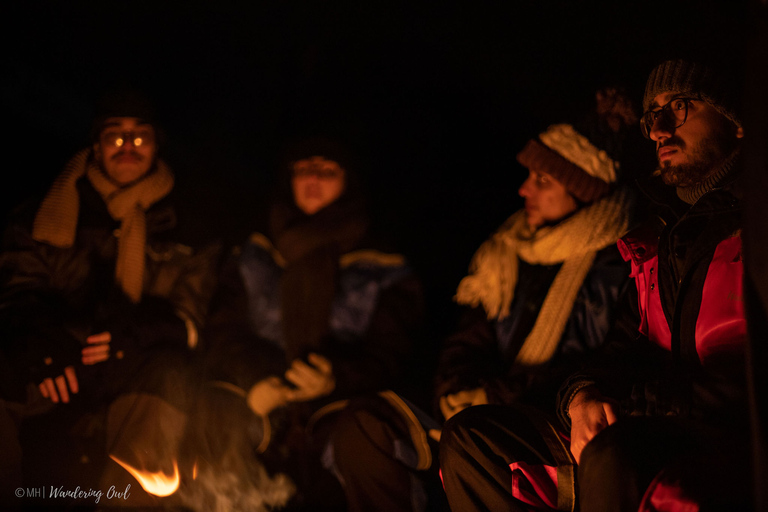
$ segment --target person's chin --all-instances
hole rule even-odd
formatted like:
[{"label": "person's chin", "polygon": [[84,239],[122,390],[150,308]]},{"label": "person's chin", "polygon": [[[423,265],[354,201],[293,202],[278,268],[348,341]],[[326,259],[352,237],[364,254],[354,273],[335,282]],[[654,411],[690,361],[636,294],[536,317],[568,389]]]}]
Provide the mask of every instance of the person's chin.
[{"label": "person's chin", "polygon": [[537,215],[533,215],[526,212],[526,224],[531,230],[535,230],[543,224],[543,219]]},{"label": "person's chin", "polygon": [[113,180],[119,184],[124,185],[137,181],[146,174],[148,170],[141,169],[136,166],[119,166],[111,172],[108,173]]},{"label": "person's chin", "polygon": [[681,187],[689,187],[697,182],[695,173],[693,173],[688,167],[675,165],[673,166],[669,166],[661,170],[662,181],[668,186]]},{"label": "person's chin", "polygon": [[299,207],[305,214],[310,215],[317,213],[321,208],[319,204],[313,201],[304,201]]}]

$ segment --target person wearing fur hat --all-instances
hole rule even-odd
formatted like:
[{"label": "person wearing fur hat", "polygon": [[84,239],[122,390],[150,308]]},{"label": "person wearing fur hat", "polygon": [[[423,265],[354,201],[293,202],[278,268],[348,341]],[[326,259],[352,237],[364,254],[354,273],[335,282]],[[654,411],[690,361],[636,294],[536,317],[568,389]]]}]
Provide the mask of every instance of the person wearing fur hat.
[{"label": "person wearing fur hat", "polygon": [[659,171],[642,189],[649,197],[653,216],[618,241],[622,256],[631,264],[634,289],[629,290],[601,354],[565,380],[558,393],[557,422],[530,411],[487,407],[460,414],[443,432],[440,457],[446,491],[455,510],[516,510],[543,509],[600,511],[703,510],[750,510],[748,405],[746,397],[744,350],[747,339],[742,293],[741,208],[742,182],[738,149],[743,136],[732,77],[696,61],[674,60],[661,63],[649,76],[644,97],[643,133],[656,143]]},{"label": "person wearing fur hat", "polygon": [[241,408],[247,406],[258,419],[255,445],[270,471],[288,473],[298,489],[288,509],[333,510],[343,505],[343,497],[333,476],[320,466],[328,430],[333,430],[334,414],[353,396],[402,386],[413,374],[406,370],[416,358],[414,350],[424,316],[420,282],[405,258],[372,235],[354,153],[336,139],[313,137],[290,145],[270,213],[268,234],[256,232],[237,250],[224,270],[208,334],[213,346],[209,363],[212,381],[224,389],[239,390]]},{"label": "person wearing fur hat", "polygon": [[[529,142],[516,157],[529,172],[518,193],[525,201],[525,207],[510,217],[477,251],[471,263],[470,274],[461,281],[454,300],[466,307],[457,332],[446,341],[440,355],[435,381],[435,410],[440,420],[448,420],[463,409],[476,405],[525,403],[535,407],[551,408],[560,381],[576,368],[576,364],[601,343],[613,319],[613,306],[628,279],[629,270],[616,249],[616,240],[627,231],[630,197],[625,189],[617,187],[616,162],[568,124],[556,124]],[[345,485],[351,510],[421,510],[438,508],[439,497],[432,493],[433,503],[426,504],[424,495],[439,484],[435,455],[441,421],[428,420],[427,415],[404,401],[401,405],[378,397],[352,405],[344,412],[334,444],[337,468]]]},{"label": "person wearing fur hat", "polygon": [[[2,360],[8,362],[2,373],[2,398],[8,404],[38,398],[39,411],[47,411],[54,437],[63,447],[72,444],[66,419],[96,413],[119,397],[155,386],[148,382],[160,372],[166,353],[188,354],[196,347],[214,285],[218,249],[215,244],[200,243],[196,233],[177,223],[177,209],[173,195],[175,179],[170,167],[158,156],[161,134],[150,103],[136,91],[116,91],[102,97],[94,123],[92,145],[78,152],[54,181],[41,203],[22,208],[9,224],[0,258],[0,328],[2,332]],[[65,461],[56,461],[64,471],[72,469]],[[104,443],[93,439],[94,446]]]}]

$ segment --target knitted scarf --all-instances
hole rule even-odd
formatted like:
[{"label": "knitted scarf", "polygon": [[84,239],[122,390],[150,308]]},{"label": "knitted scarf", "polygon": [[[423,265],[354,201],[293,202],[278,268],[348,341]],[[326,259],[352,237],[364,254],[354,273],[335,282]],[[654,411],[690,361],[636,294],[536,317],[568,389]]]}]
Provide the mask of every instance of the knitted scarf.
[{"label": "knitted scarf", "polygon": [[458,303],[475,307],[482,304],[490,320],[505,318],[508,314],[517,282],[518,258],[531,264],[544,265],[562,264],[546,296],[533,328],[527,337],[516,358],[516,364],[533,365],[545,363],[553,356],[561,338],[578,292],[593,263],[597,251],[615,243],[627,230],[630,195],[624,188],[619,190],[583,208],[554,226],[547,226],[531,231],[527,224],[523,209],[512,215],[490,239],[483,243],[474,256],[470,268],[470,274],[460,282],[455,299]]},{"label": "knitted scarf", "polygon": [[127,186],[120,187],[108,179],[93,158],[92,149],[88,148],[79,152],[69,161],[64,170],[56,179],[37,212],[33,226],[32,235],[35,240],[61,248],[71,248],[75,241],[80,202],[76,184],[85,175],[105,202],[112,218],[120,222],[117,258],[115,272],[115,280],[134,303],[141,301],[145,263],[146,229],[145,211],[153,204],[170,193],[174,185],[173,172],[159,159],[156,168],[140,180]]},{"label": "knitted scarf", "polygon": [[274,205],[271,212],[271,228],[275,246],[287,264],[280,281],[282,322],[288,362],[320,348],[322,340],[328,333],[331,308],[336,290],[337,275],[340,256],[356,247],[368,228],[368,221],[360,202],[343,197],[310,217],[299,211],[293,204],[281,203]]}]

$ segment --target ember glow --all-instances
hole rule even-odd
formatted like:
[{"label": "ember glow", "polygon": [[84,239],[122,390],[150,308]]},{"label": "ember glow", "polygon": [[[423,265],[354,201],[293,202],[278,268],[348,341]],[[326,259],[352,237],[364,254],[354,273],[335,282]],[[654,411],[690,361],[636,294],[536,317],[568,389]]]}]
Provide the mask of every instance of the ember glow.
[{"label": "ember glow", "polygon": [[174,473],[171,477],[161,471],[153,473],[154,472],[141,471],[122,461],[113,455],[109,455],[113,460],[129,472],[140,484],[145,491],[156,496],[163,497],[171,495],[179,488],[180,482],[180,478],[177,461],[173,462]]}]

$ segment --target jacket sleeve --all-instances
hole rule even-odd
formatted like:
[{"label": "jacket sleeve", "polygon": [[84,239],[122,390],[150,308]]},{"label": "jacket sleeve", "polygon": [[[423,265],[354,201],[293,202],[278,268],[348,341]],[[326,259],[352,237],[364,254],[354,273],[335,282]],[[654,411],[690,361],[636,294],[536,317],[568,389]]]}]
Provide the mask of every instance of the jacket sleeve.
[{"label": "jacket sleeve", "polygon": [[586,363],[563,382],[557,395],[557,415],[564,427],[570,431],[570,419],[568,408],[575,395],[586,386],[596,386],[602,394],[620,401],[624,410],[635,393],[634,386],[640,377],[644,379],[652,379],[654,374],[659,373],[662,367],[658,362],[666,356],[661,349],[650,343],[639,331],[640,320],[637,305],[637,292],[632,280],[620,298],[616,321],[606,336],[606,340],[602,347],[592,355]]},{"label": "jacket sleeve", "polygon": [[148,268],[153,274],[150,278],[151,286],[146,290],[141,302],[136,309],[136,315],[134,319],[143,331],[142,336],[149,340],[156,339],[160,340],[164,339],[173,340],[172,343],[193,348],[198,346],[200,334],[208,315],[209,306],[215,289],[221,249],[219,243],[212,243],[195,248],[176,243],[168,245],[160,255],[150,251]]},{"label": "jacket sleeve", "polygon": [[80,343],[78,339],[86,320],[78,316],[77,312],[71,311],[65,298],[51,286],[52,272],[50,248],[33,240],[22,222],[13,222],[5,232],[0,260],[0,345],[11,372],[3,375],[3,393],[17,399],[28,381],[40,382],[46,377],[59,375],[64,367],[74,363],[79,359]]},{"label": "jacket sleeve", "polygon": [[446,339],[440,353],[435,379],[435,399],[464,390],[488,386],[491,381],[501,378],[504,373],[504,365],[497,344],[496,334],[482,307],[463,307],[456,332]]},{"label": "jacket sleeve", "polygon": [[249,322],[248,311],[248,298],[239,267],[239,258],[237,254],[232,254],[222,267],[214,296],[211,303],[211,313],[203,333],[205,363],[208,379],[231,383],[246,391],[263,378],[274,375],[281,376],[287,369],[284,352],[275,345],[257,336]]}]

